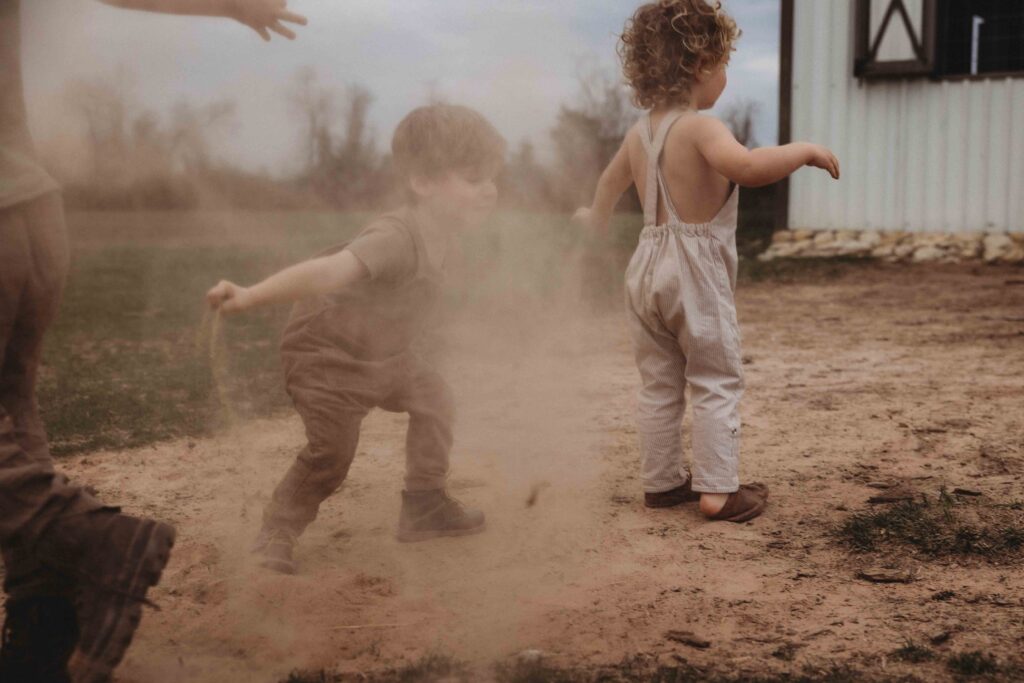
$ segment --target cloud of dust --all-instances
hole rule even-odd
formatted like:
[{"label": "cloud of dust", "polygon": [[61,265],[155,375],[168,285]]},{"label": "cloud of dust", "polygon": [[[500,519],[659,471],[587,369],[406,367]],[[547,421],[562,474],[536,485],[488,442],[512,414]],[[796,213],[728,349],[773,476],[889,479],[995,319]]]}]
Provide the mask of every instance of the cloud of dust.
[{"label": "cloud of dust", "polygon": [[[227,490],[218,493],[182,532],[195,537],[183,561],[216,568],[195,591],[224,595],[221,609],[198,628],[254,651],[273,640],[278,664],[333,666],[333,659],[318,664],[314,653],[330,650],[338,625],[310,615],[340,599],[334,621],[351,621],[346,600],[376,589],[399,600],[427,630],[418,639],[463,658],[488,662],[534,645],[539,608],[559,603],[567,586],[585,582],[583,550],[603,533],[599,509],[606,438],[594,415],[607,379],[596,361],[620,323],[618,291],[622,276],[618,255],[601,252],[564,213],[545,212],[529,199],[514,209],[502,209],[481,229],[458,237],[459,251],[449,274],[445,310],[435,335],[443,339],[437,363],[454,390],[458,414],[450,482],[452,494],[488,515],[488,530],[476,537],[404,546],[391,541],[403,458],[386,462],[360,454],[344,488],[320,508],[324,512],[300,541],[301,577],[277,577],[250,567],[250,550],[263,506],[305,440],[297,416],[280,435],[246,423],[244,406],[257,398],[240,393],[230,334],[217,315],[200,320],[196,354],[209,360],[217,405],[226,418],[226,432],[210,441],[208,457],[229,467],[230,476],[218,472]],[[79,162],[70,177],[103,175],[97,150],[123,145],[122,165],[114,176],[125,180],[198,174],[187,182],[210,196],[208,140],[228,111],[184,105],[168,118],[148,117],[108,82],[94,81],[68,91],[78,109],[85,136],[56,142],[50,154]],[[285,214],[270,212],[261,217],[215,203],[223,209],[192,221],[189,212],[145,213],[156,243],[167,247],[232,246],[281,241]],[[372,416],[364,425],[360,451],[381,452],[404,440],[405,422]],[[87,237],[97,247],[133,244],[138,234],[114,217]],[[171,183],[153,190],[167,193],[169,208],[209,209],[209,202],[178,205],[180,188]],[[335,557],[338,534],[351,534],[351,551]],[[361,615],[371,622],[406,622],[404,615]],[[349,497],[368,486],[380,490],[370,501]],[[155,670],[177,671],[175,663],[156,661]],[[246,185],[241,194],[258,194],[262,185]],[[168,273],[152,272],[152,282],[168,280]],[[307,257],[328,245],[310,243]],[[327,214],[302,220],[332,222]],[[228,273],[211,273],[210,285]],[[325,234],[322,224],[309,234]],[[280,339],[264,340],[273,349]]]},{"label": "cloud of dust", "polygon": [[[449,491],[466,504],[484,509],[489,529],[477,536],[406,545],[392,541],[404,458],[399,451],[381,461],[378,453],[401,450],[407,420],[373,415],[364,422],[359,456],[343,488],[321,506],[321,516],[300,539],[301,576],[282,579],[246,569],[250,541],[263,503],[304,441],[296,418],[290,451],[269,458],[266,445],[236,452],[251,515],[218,520],[219,533],[233,549],[225,553],[232,568],[223,588],[231,594],[232,625],[248,643],[265,639],[271,622],[277,642],[294,643],[295,666],[334,666],[337,661],[320,661],[315,653],[332,648],[326,635],[340,623],[397,624],[426,649],[441,651],[472,662],[488,663],[541,644],[539,615],[564,599],[567,587],[586,583],[586,552],[603,533],[602,478],[608,438],[594,414],[607,392],[600,357],[621,321],[615,293],[622,273],[606,260],[597,260],[605,268],[595,275],[593,247],[563,215],[507,211],[477,232],[461,236],[461,253],[450,270],[444,311],[432,338],[440,339],[437,366],[452,386],[458,409]],[[396,611],[345,612],[344,600],[375,601],[379,589],[405,607]],[[333,622],[316,616],[316,601],[341,601]],[[603,277],[616,279],[603,293],[596,292],[595,281]],[[216,364],[221,353],[214,338],[209,351]],[[337,553],[331,567],[323,566],[323,553]],[[234,430],[240,440],[249,428],[237,422]],[[335,550],[340,534],[346,551]]]},{"label": "cloud of dust", "polygon": [[[449,343],[439,365],[453,386],[459,410],[451,478],[456,494],[486,510],[491,528],[463,550],[454,546],[425,553],[396,552],[405,595],[445,605],[450,617],[438,625],[438,642],[465,657],[487,662],[544,643],[538,616],[542,607],[559,604],[567,587],[585,582],[583,547],[602,535],[601,484],[608,438],[595,415],[608,381],[597,358],[608,349],[606,335],[621,323],[615,294],[621,274],[607,260],[595,259],[604,268],[595,275],[594,249],[562,215],[513,213],[497,217],[493,226],[464,240],[465,253],[452,286],[457,299],[443,332]],[[600,277],[614,278],[614,282],[594,283]]]}]

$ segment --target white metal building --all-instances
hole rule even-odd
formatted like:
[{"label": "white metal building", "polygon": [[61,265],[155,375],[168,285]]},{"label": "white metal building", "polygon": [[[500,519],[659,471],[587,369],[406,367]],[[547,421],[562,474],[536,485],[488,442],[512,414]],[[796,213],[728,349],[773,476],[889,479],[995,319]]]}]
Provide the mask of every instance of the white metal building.
[{"label": "white metal building", "polygon": [[783,0],[780,141],[807,140],[826,144],[836,152],[842,164],[842,181],[834,182],[824,172],[795,173],[779,204],[779,226],[794,229],[844,229],[950,233],[972,231],[1024,233],[1024,0]]}]

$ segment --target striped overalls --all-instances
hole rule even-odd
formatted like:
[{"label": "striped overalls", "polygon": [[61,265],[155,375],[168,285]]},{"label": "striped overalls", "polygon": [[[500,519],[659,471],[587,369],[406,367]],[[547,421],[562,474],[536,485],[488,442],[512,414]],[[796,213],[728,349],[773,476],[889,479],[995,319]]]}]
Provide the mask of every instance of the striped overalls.
[{"label": "striped overalls", "polygon": [[[626,299],[629,324],[642,383],[638,398],[638,430],[641,438],[643,488],[648,493],[665,492],[686,483],[689,474],[682,458],[681,426],[685,405],[684,389],[689,385],[693,407],[692,458],[692,487],[697,492],[722,493],[737,491],[740,435],[739,402],[744,389],[739,330],[734,299],[737,269],[736,237],[738,190],[734,188],[725,204],[711,222],[695,224],[681,222],[670,198],[659,163],[667,133],[683,112],[669,112],[654,135],[648,114],[645,134],[641,134],[647,156],[646,195],[643,203],[645,224],[626,272]],[[664,198],[668,221],[657,226],[659,195]]]}]

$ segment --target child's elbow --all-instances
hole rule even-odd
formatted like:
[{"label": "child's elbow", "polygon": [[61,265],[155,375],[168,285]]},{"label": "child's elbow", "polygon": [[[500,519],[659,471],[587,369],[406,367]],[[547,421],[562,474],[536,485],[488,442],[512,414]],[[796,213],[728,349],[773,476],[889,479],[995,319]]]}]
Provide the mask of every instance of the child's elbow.
[{"label": "child's elbow", "polygon": [[748,158],[738,170],[735,178],[731,179],[739,186],[750,188],[756,188],[765,186],[774,182],[775,180],[770,171],[766,169],[753,158]]},{"label": "child's elbow", "polygon": [[741,179],[735,181],[739,186],[747,188],[758,188],[770,185],[773,181],[769,178],[761,174],[752,173],[747,175],[746,175]]},{"label": "child's elbow", "polygon": [[763,177],[754,160],[749,158],[743,160],[733,171],[730,178],[733,182],[742,187],[759,187],[765,184]]}]

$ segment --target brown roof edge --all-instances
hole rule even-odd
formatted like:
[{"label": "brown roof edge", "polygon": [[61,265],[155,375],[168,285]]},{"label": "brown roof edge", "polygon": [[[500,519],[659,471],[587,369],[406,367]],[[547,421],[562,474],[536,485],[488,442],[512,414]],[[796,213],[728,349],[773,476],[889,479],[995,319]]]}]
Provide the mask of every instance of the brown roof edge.
[{"label": "brown roof edge", "polygon": [[[792,135],[791,125],[792,105],[793,56],[794,0],[781,0],[780,41],[779,107],[778,145],[790,144]],[[775,220],[775,231],[788,229],[789,219],[789,180],[785,179],[778,184],[776,195]]]}]

